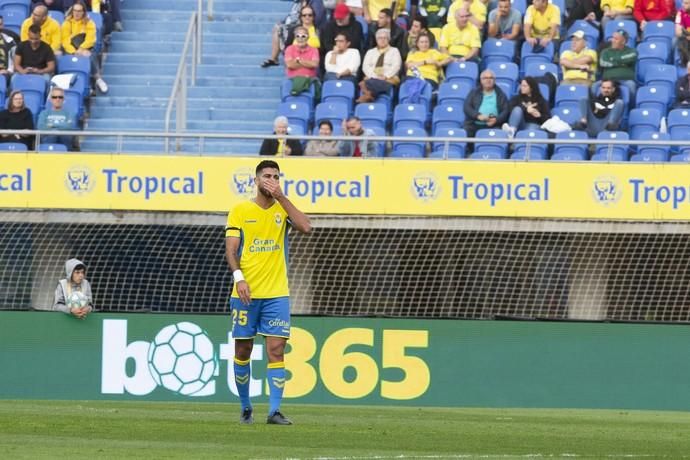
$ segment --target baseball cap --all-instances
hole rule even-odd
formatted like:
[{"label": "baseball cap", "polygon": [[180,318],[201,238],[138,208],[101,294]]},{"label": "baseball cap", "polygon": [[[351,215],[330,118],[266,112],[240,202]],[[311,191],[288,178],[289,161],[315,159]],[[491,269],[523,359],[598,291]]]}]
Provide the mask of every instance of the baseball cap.
[{"label": "baseball cap", "polygon": [[336,19],[343,19],[349,16],[350,12],[349,8],[344,4],[340,3],[335,7],[334,11],[333,16]]},{"label": "baseball cap", "polygon": [[583,39],[585,38],[585,34],[584,31],[580,30],[578,30],[571,34],[571,38],[576,38]]},{"label": "baseball cap", "polygon": [[615,32],[621,35],[628,40],[629,36],[628,32],[623,29],[619,29],[615,31]]}]

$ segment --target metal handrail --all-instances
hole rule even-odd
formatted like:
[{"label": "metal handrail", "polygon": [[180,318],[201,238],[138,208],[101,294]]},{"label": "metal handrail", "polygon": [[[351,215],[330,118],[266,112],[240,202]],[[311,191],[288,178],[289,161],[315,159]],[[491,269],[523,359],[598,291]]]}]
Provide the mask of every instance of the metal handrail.
[{"label": "metal handrail", "polygon": [[[200,30],[200,17],[198,12],[194,12],[190,17],[189,23],[172,90],[167,105],[165,117],[165,133],[170,133],[170,122],[173,106],[176,106],[176,123],[175,132],[179,134],[182,130],[186,129],[187,76],[187,57],[191,44],[192,50],[191,75],[191,85],[195,87],[197,64],[200,64],[201,52],[199,45],[198,34]],[[165,150],[167,154],[170,151],[169,146],[169,137],[165,138]]]}]

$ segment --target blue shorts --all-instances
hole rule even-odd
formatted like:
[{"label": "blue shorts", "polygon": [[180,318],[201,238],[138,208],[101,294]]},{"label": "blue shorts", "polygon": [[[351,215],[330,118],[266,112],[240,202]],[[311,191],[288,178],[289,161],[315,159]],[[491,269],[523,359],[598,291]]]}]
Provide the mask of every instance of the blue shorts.
[{"label": "blue shorts", "polygon": [[248,339],[253,338],[258,334],[265,336],[270,336],[290,338],[290,305],[289,296],[265,299],[253,299],[249,305],[244,305],[239,298],[230,297],[230,305],[232,316],[232,335],[234,339]]}]

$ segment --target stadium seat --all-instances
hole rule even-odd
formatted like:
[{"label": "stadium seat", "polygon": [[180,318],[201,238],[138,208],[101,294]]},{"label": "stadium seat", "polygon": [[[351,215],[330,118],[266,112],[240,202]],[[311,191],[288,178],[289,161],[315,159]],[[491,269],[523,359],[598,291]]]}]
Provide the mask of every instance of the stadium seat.
[{"label": "stadium seat", "polygon": [[467,81],[457,80],[456,81],[444,82],[439,86],[438,95],[438,105],[448,105],[453,104],[463,106],[464,101],[469,93],[474,87],[474,85],[470,85]]},{"label": "stadium seat", "polygon": [[521,51],[521,59],[520,68],[525,69],[531,64],[535,62],[538,63],[552,63],[554,55],[554,47],[553,42],[549,42],[543,51],[536,53],[532,52],[532,47],[529,43],[525,41],[522,46]]},{"label": "stadium seat", "polygon": [[[570,37],[576,31],[581,30],[585,33],[585,37],[592,39],[595,43],[599,42],[601,35],[599,28],[595,27],[589,22],[583,19],[580,19],[575,21],[567,30],[567,36]],[[596,49],[596,46],[591,49]],[[590,43],[589,39],[587,43]]]},{"label": "stadium seat", "polygon": [[[592,161],[614,162],[627,161],[629,157],[629,145],[613,144],[602,144],[597,146],[594,154],[591,158]],[[629,140],[628,132],[618,131],[602,131],[597,136],[597,140],[608,140],[625,141]]]},{"label": "stadium seat", "polygon": [[70,87],[81,92],[84,98],[89,95],[90,85],[90,75],[91,69],[90,58],[81,56],[71,55],[63,55],[57,57],[57,70],[59,74],[72,73],[77,75],[77,81]]},{"label": "stadium seat", "polygon": [[670,160],[668,161],[673,162],[677,162],[690,163],[690,150],[687,150],[683,152],[682,153],[671,156]]},{"label": "stadium seat", "polygon": [[561,15],[561,19],[565,18],[567,13],[566,8],[566,1],[564,0],[551,0],[550,3],[559,8]]},{"label": "stadium seat", "polygon": [[547,73],[552,73],[558,81],[560,68],[554,63],[538,62],[532,62],[525,68],[522,76],[528,76],[539,77],[544,75]]},{"label": "stadium seat", "polygon": [[48,143],[41,143],[38,147],[37,151],[42,152],[67,152],[68,150],[66,146],[62,144]]},{"label": "stadium seat", "polygon": [[515,57],[515,52],[516,46],[514,41],[492,38],[487,38],[482,44],[481,50],[482,62],[484,68],[487,68],[489,64],[497,62],[510,62],[512,63]]},{"label": "stadium seat", "polygon": [[515,91],[514,85],[510,83],[511,82],[504,80],[500,80],[502,81],[496,81],[496,86],[500,88],[504,93],[509,100],[513,95],[514,95]]},{"label": "stadium seat", "polygon": [[569,131],[556,134],[556,139],[571,140],[577,140],[581,142],[577,144],[555,144],[554,153],[551,158],[551,160],[558,161],[583,161],[587,160],[587,146],[588,136],[586,132],[582,131]]},{"label": "stadium seat", "polygon": [[48,13],[51,18],[58,22],[58,24],[62,25],[65,19],[65,14],[61,11],[53,10],[49,10]]},{"label": "stadium seat", "polygon": [[667,130],[673,139],[682,139],[681,134],[686,132],[690,132],[690,109],[682,109],[674,109],[669,112],[667,118]]},{"label": "stadium seat", "polygon": [[315,94],[315,90],[313,85],[310,86],[308,91],[305,91],[295,95],[291,94],[292,85],[292,81],[289,79],[285,79],[281,85],[281,102],[296,101],[301,101],[306,103],[310,107],[310,111],[313,110],[314,104]]},{"label": "stadium seat", "polygon": [[46,96],[47,84],[45,79],[41,75],[27,74],[20,74],[16,73],[11,80],[11,90],[21,90],[25,97],[29,94],[34,94],[38,95],[42,103]]},{"label": "stadium seat", "polygon": [[[465,158],[466,152],[466,143],[462,142],[442,142],[438,141],[433,143],[432,150],[428,158],[452,158],[456,159],[461,158]],[[467,135],[464,129],[444,128],[440,128],[434,135],[434,137],[443,138],[466,138]]]},{"label": "stadium seat", "polygon": [[[386,152],[386,141],[377,142],[377,152],[369,152],[368,155],[370,157],[384,157]],[[386,130],[377,126],[371,127],[367,127],[363,124],[367,129],[371,129],[377,136],[386,136]]]},{"label": "stadium seat", "polygon": [[346,103],[348,107],[348,113],[351,114],[353,107],[353,102],[355,95],[355,86],[353,82],[346,80],[328,80],[323,83],[321,97],[321,102],[335,102],[340,101]]},{"label": "stadium seat", "polygon": [[392,118],[392,114],[394,98],[394,89],[395,88],[391,87],[388,92],[383,94],[379,94],[374,102],[381,103],[385,104],[387,112],[387,116],[390,121]]},{"label": "stadium seat", "polygon": [[446,81],[449,82],[464,81],[468,82],[471,88],[474,88],[477,84],[479,69],[476,63],[469,61],[467,62],[455,62],[448,64],[445,71]]},{"label": "stadium seat", "polygon": [[30,11],[30,0],[0,0],[0,14],[4,16],[8,14],[14,15],[18,15],[19,17],[28,18]]},{"label": "stadium seat", "polygon": [[620,20],[613,20],[608,22],[604,31],[604,39],[607,43],[611,38],[613,33],[620,29],[622,29],[627,32],[629,38],[627,44],[628,47],[634,48],[637,41],[637,31],[638,29],[636,20],[631,19],[624,19]]},{"label": "stadium seat", "polygon": [[[635,162],[668,162],[671,148],[668,144],[664,145],[637,145],[637,153],[630,158],[630,161]],[[645,133],[639,140],[661,141],[668,142],[671,136],[667,133],[662,133],[652,132],[650,133]]]},{"label": "stadium seat", "polygon": [[388,117],[386,105],[383,103],[360,103],[355,106],[354,115],[360,119],[363,125],[368,128],[379,127],[385,131],[388,123],[387,117]]},{"label": "stadium seat", "polygon": [[630,111],[628,122],[629,127],[628,131],[631,139],[641,139],[644,133],[653,132],[658,132],[660,127],[661,113],[655,109],[634,109]]},{"label": "stadium seat", "polygon": [[638,57],[636,65],[636,79],[638,83],[642,83],[644,80],[644,75],[646,71],[651,65],[658,64],[667,64],[669,59],[669,48],[665,43],[656,41],[641,42],[637,47]]},{"label": "stadium seat", "polygon": [[84,102],[81,94],[77,91],[69,89],[64,91],[64,107],[69,110],[76,114],[78,119],[82,117],[84,113]]},{"label": "stadium seat", "polygon": [[280,103],[277,113],[278,115],[287,117],[289,124],[293,126],[297,125],[302,127],[303,132],[308,132],[310,124],[310,110],[308,105],[303,101],[293,101],[289,102],[284,102]]},{"label": "stadium seat", "polygon": [[508,135],[505,131],[498,129],[479,129],[475,135],[475,139],[474,150],[470,157],[472,159],[480,159],[484,160],[495,159],[507,159],[507,144],[504,142],[500,143],[483,141],[483,139],[508,139]]},{"label": "stadium seat", "polygon": [[416,128],[425,129],[427,120],[427,110],[423,104],[399,104],[394,108],[393,125],[393,130],[397,131],[404,128]]},{"label": "stadium seat", "polygon": [[527,1],[525,0],[514,0],[510,3],[512,3],[512,8],[513,8],[520,12],[520,13],[523,17],[527,7]]},{"label": "stadium seat", "polygon": [[43,109],[45,104],[45,98],[37,93],[35,92],[25,92],[24,95],[24,99],[25,105],[32,113],[34,121],[34,125],[36,125],[38,120],[38,116]]},{"label": "stadium seat", "polygon": [[18,34],[20,33],[21,26],[23,22],[27,17],[27,14],[17,10],[13,9],[7,10],[4,9],[0,10],[0,14],[2,14],[4,22],[4,26]]},{"label": "stadium seat", "polygon": [[20,152],[24,152],[28,151],[28,150],[25,144],[17,142],[7,142],[5,143],[0,143],[0,151]]},{"label": "stadium seat", "polygon": [[435,106],[432,117],[432,135],[436,137],[438,130],[455,129],[461,129],[465,118],[464,112],[462,106],[452,105],[440,105],[436,107]]},{"label": "stadium seat", "polygon": [[[393,144],[393,149],[391,153],[391,157],[420,158],[424,158],[427,143],[418,141],[395,141]],[[428,135],[424,129],[413,127],[396,129],[394,132],[394,137],[427,137]]]},{"label": "stadium seat", "polygon": [[103,17],[102,13],[88,12],[88,17],[93,20],[96,28],[96,44],[94,49],[98,54],[101,51],[103,43],[104,28]]},{"label": "stadium seat", "polygon": [[365,44],[368,43],[368,24],[364,17],[360,15],[355,16],[353,15],[357,21],[358,22],[359,22],[362,28],[363,38],[362,44],[363,43]]},{"label": "stadium seat", "polygon": [[643,42],[652,41],[663,41],[669,50],[671,49],[672,43],[675,36],[675,25],[673,21],[667,20],[669,21],[650,21],[647,23],[643,32],[642,40]]},{"label": "stadium seat", "polygon": [[571,125],[575,124],[575,123],[581,119],[580,111],[578,106],[570,103],[559,107],[555,107],[552,111],[552,116],[558,116],[562,120]]},{"label": "stadium seat", "polygon": [[529,143],[530,140],[541,139],[548,139],[548,132],[541,130],[521,130],[516,133],[515,139],[521,139],[525,141],[524,143],[518,143],[514,144],[514,150],[511,156],[511,159],[516,160],[544,160],[547,158],[548,144]]},{"label": "stadium seat", "polygon": [[676,68],[672,65],[666,64],[652,64],[647,66],[643,73],[644,73],[644,86],[664,86],[667,88],[668,94],[675,94],[675,85],[677,78]]},{"label": "stadium seat", "polygon": [[487,69],[491,70],[495,74],[496,80],[496,84],[499,84],[504,81],[511,89],[510,94],[514,94],[516,90],[519,77],[519,69],[516,63],[510,62],[494,62],[487,65]]},{"label": "stadium seat", "polygon": [[341,126],[343,121],[348,118],[349,112],[347,104],[341,101],[337,101],[335,102],[323,102],[318,104],[315,109],[314,120],[315,126],[318,126],[319,122],[323,120],[329,120],[335,128],[335,125]]},{"label": "stadium seat", "polygon": [[663,116],[667,113],[669,97],[666,87],[646,86],[638,88],[636,95],[636,108],[650,108],[658,110]]},{"label": "stadium seat", "polygon": [[417,103],[425,105],[426,111],[430,111],[432,95],[432,85],[425,81],[421,92],[415,97],[410,93],[410,89],[417,84],[410,79],[406,79],[400,86],[398,96],[399,104]]}]

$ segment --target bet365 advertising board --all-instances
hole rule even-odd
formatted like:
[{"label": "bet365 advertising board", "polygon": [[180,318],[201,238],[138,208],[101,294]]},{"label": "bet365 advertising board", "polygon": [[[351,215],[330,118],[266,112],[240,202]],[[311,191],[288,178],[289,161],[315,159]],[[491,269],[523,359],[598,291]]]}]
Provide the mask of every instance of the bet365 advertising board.
[{"label": "bet365 advertising board", "polygon": [[[277,158],[281,168],[283,191],[303,211],[310,213],[384,215],[508,216],[558,218],[591,218],[653,220],[690,220],[690,164],[623,164],[501,161],[497,162],[422,160],[311,158]],[[254,170],[260,158],[185,157],[63,154],[33,154],[3,154],[0,164],[0,208],[97,209],[225,212],[236,203],[255,195]]]},{"label": "bet365 advertising board", "polygon": [[[690,363],[687,345],[690,341],[690,325],[675,325],[439,320],[412,320],[294,317],[286,361],[288,377],[285,387],[285,403],[367,404],[384,405],[504,407],[555,407],[690,410]],[[229,317],[209,315],[123,314],[93,313],[84,322],[58,312],[0,312],[0,398],[35,399],[183,400],[190,401],[238,402],[233,372],[233,347]],[[258,339],[251,358],[252,374],[249,390],[256,401],[267,401],[266,360],[262,339]]]}]

